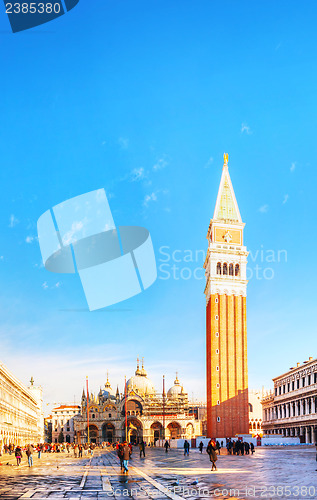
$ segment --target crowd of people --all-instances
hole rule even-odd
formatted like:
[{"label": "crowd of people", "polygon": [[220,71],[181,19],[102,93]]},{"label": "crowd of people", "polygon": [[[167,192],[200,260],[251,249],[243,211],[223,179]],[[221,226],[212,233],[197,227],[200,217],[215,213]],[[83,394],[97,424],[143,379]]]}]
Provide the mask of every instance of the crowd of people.
[{"label": "crowd of people", "polygon": [[254,444],[251,442],[252,443],[245,442],[238,440],[233,440],[229,439],[226,445],[227,450],[229,455],[249,455],[251,450],[251,454],[253,454],[255,450]]},{"label": "crowd of people", "polygon": [[7,454],[15,456],[17,464],[17,466],[20,466],[24,453],[27,458],[29,467],[33,467],[33,456],[35,453],[40,460],[42,453],[67,453],[68,456],[72,456],[75,458],[81,458],[84,456],[92,455],[96,444],[92,443],[88,445],[87,443],[83,444],[67,443],[38,443],[37,445],[29,444],[24,446],[9,444],[10,445],[5,444],[0,449],[0,457]]},{"label": "crowd of people", "polygon": [[[86,457],[92,454],[97,445],[93,443],[86,443],[82,444],[72,443],[40,443],[36,445],[30,444],[25,446],[3,445],[0,449],[0,456],[4,454],[14,455],[18,466],[20,466],[24,453],[27,458],[29,467],[33,467],[33,455],[37,454],[38,458],[41,458],[42,453],[66,453],[69,457],[80,458]],[[114,443],[102,442],[100,448],[109,448],[116,451],[120,462],[121,472],[128,473],[128,466],[133,450],[132,444],[125,441],[122,443],[118,442]],[[254,444],[237,440],[227,439],[226,444],[227,455],[246,455],[253,454],[255,450]],[[217,470],[216,463],[223,447],[224,443],[217,440],[211,439],[206,447],[206,451],[212,464],[211,470]],[[141,440],[138,445],[140,454],[140,458],[145,458],[145,453],[146,445],[145,441]],[[183,446],[184,450],[184,456],[189,456],[190,443],[186,439]],[[169,441],[165,440],[164,446],[166,454],[170,447]],[[202,454],[204,447],[202,440],[197,447]]]}]

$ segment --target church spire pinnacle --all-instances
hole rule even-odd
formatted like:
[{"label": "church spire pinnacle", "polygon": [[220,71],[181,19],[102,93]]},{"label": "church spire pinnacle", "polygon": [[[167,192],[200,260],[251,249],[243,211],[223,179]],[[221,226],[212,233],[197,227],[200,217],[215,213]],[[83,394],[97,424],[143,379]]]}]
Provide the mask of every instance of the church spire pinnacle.
[{"label": "church spire pinnacle", "polygon": [[109,373],[107,370],[107,379],[105,384],[105,388],[108,390],[111,390],[111,385],[109,381]]},{"label": "church spire pinnacle", "polygon": [[228,223],[242,223],[241,217],[236,199],[228,169],[228,153],[224,153],[224,161],[222,175],[215,208],[213,219],[215,221],[220,221]]},{"label": "church spire pinnacle", "polygon": [[139,356],[137,359],[137,368],[135,372],[135,375],[141,375],[141,371],[139,365],[140,365]]},{"label": "church spire pinnacle", "polygon": [[224,163],[223,167],[228,166],[228,160],[229,156],[228,153],[224,153]]}]

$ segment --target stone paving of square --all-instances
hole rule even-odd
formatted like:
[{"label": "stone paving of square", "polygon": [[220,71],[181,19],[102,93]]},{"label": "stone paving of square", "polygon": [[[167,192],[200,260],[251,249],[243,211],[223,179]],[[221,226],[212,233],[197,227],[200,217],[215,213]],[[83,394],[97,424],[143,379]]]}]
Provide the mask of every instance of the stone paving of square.
[{"label": "stone paving of square", "polygon": [[13,456],[6,455],[0,458],[0,499],[10,500],[30,498],[35,499],[52,499],[67,498],[72,500],[116,498],[154,499],[159,500],[165,499],[178,500],[182,498],[212,498],[249,499],[253,498],[278,499],[317,499],[317,470],[316,453],[314,448],[289,448],[285,449],[257,448],[255,455],[239,456],[220,455],[217,462],[217,471],[212,472],[208,456],[204,451],[201,455],[198,450],[191,450],[189,457],[184,457],[182,451],[172,449],[166,454],[164,450],[159,448],[146,448],[146,458],[140,458],[136,447],[129,465],[129,474],[125,475],[121,473],[116,453],[103,450],[96,450],[92,458],[78,459],[63,453],[43,454],[41,460],[34,456],[34,466],[29,468],[24,454],[21,467],[17,467]]}]

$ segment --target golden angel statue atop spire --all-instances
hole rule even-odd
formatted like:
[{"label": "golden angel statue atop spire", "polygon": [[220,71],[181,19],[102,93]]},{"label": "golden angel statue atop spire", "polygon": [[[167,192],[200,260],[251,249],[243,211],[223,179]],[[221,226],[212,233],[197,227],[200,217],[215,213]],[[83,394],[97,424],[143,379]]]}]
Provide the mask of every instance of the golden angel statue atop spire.
[{"label": "golden angel statue atop spire", "polygon": [[228,153],[224,153],[224,164],[226,164],[227,166],[228,162]]}]

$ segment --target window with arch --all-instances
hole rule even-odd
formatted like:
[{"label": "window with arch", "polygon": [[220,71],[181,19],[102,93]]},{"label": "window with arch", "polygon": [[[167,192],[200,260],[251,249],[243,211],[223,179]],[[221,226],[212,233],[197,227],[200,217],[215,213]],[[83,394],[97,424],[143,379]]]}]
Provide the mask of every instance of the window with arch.
[{"label": "window with arch", "polygon": [[219,261],[217,264],[217,274],[221,275],[221,264]]},{"label": "window with arch", "polygon": [[228,268],[227,263],[224,263],[223,266],[223,275],[228,275]]},{"label": "window with arch", "polygon": [[236,264],[235,267],[235,276],[239,276],[240,274],[240,268],[239,264]]},{"label": "window with arch", "polygon": [[229,267],[229,275],[232,276],[234,275],[234,271],[233,264],[230,264]]}]

